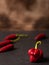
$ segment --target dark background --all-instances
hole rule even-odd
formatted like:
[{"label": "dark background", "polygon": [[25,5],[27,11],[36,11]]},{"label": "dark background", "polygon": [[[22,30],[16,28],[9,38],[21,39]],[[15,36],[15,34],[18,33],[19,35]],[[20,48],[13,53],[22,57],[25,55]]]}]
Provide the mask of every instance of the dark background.
[{"label": "dark background", "polygon": [[[21,32],[23,31],[15,32],[17,31],[13,32],[8,32],[10,31],[2,32],[4,31],[0,32],[0,41],[3,41],[4,37],[10,34],[17,33],[19,33],[28,34],[29,36],[25,38],[26,37],[23,37],[18,41],[15,43],[14,44],[14,48],[16,49],[2,53],[0,53],[0,65],[39,65],[37,64],[42,65],[40,64],[45,65],[49,65],[49,31],[39,31],[25,32]],[[45,60],[44,58],[41,62],[34,63],[30,63],[29,58],[27,52],[30,48],[34,48],[36,41],[35,42],[34,37],[39,33],[45,33],[47,37],[46,39],[42,40],[42,44],[38,46],[40,47],[39,48],[43,50],[44,56]]]}]

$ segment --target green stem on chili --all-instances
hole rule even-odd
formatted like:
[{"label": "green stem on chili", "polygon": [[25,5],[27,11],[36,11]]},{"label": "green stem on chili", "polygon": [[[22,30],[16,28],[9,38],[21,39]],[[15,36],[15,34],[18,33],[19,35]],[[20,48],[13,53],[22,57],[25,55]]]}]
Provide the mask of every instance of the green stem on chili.
[{"label": "green stem on chili", "polygon": [[19,37],[14,40],[11,40],[11,42],[15,42],[19,40],[21,38]]},{"label": "green stem on chili", "polygon": [[35,49],[37,49],[39,44],[41,44],[41,41],[37,41],[35,45]]}]

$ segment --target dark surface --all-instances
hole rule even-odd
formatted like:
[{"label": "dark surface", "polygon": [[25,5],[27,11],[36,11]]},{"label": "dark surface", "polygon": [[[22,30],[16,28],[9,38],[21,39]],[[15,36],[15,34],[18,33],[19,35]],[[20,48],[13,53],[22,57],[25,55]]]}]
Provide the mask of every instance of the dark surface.
[{"label": "dark surface", "polygon": [[[24,37],[23,37],[18,41],[15,43],[14,44],[15,49],[13,50],[2,53],[0,53],[0,65],[39,65],[37,64],[42,65],[40,64],[45,65],[49,65],[49,31],[41,31],[43,32],[39,31],[27,32],[9,32],[5,31],[7,32],[0,32],[0,41],[3,41],[4,37],[12,33],[12,34],[15,33],[21,33],[28,34],[30,36],[26,38]],[[46,34],[47,38],[43,40],[42,39],[42,43],[43,44],[39,45],[40,49],[42,49],[43,50],[45,59],[44,59],[40,62],[35,63],[31,63],[29,62],[29,58],[27,52],[30,48],[34,47],[36,42],[34,39],[34,38],[38,33],[42,33],[42,32]]]}]

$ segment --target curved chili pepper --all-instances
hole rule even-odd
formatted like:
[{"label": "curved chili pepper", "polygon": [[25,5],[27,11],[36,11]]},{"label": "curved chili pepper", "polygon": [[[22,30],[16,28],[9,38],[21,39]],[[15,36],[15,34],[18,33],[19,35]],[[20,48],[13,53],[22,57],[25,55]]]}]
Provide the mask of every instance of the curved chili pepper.
[{"label": "curved chili pepper", "polygon": [[46,37],[47,36],[43,33],[38,34],[37,37],[36,35],[34,39],[37,40],[45,39]]},{"label": "curved chili pepper", "polygon": [[7,36],[3,39],[6,40],[15,40],[16,41],[20,39],[20,37],[27,37],[29,35],[25,34],[11,34]]},{"label": "curved chili pepper", "polygon": [[37,61],[42,59],[43,57],[43,51],[42,50],[37,48],[37,45],[42,43],[40,42],[42,41],[38,41],[35,46],[35,48],[32,48],[28,50],[28,54],[30,59],[30,62],[37,62]]}]

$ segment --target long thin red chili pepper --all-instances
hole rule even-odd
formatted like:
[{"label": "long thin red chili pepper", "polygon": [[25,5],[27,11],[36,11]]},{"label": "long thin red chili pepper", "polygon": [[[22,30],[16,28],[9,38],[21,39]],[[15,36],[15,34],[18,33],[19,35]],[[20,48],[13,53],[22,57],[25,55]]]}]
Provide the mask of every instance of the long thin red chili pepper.
[{"label": "long thin red chili pepper", "polygon": [[0,43],[0,47],[2,47],[11,43],[13,42],[10,40],[5,40],[1,42]]},{"label": "long thin red chili pepper", "polygon": [[0,49],[0,53],[3,52],[10,50],[14,48],[14,45],[13,44],[9,44],[1,48]]},{"label": "long thin red chili pepper", "polygon": [[20,37],[27,37],[29,35],[25,34],[11,34],[7,36],[3,39],[6,40],[16,40],[16,41],[20,39]]}]

